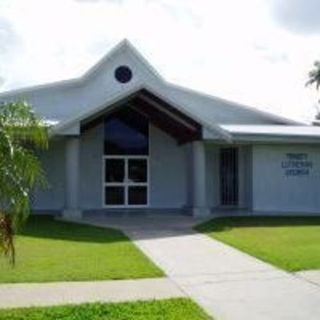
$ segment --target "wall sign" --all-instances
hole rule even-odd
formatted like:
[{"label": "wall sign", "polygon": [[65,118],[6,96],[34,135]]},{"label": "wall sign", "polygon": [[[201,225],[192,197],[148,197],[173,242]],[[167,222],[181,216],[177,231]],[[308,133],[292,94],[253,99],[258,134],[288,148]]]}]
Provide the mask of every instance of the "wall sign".
[{"label": "wall sign", "polygon": [[310,170],[311,170],[313,166],[313,162],[309,160],[309,155],[306,153],[287,153],[285,158],[281,163],[281,167],[284,171],[285,176],[306,176],[310,175]]}]

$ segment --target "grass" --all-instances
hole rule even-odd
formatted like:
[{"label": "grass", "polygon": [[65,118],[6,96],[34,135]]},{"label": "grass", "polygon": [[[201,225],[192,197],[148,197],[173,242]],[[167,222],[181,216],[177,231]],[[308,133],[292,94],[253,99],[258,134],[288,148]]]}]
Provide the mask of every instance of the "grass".
[{"label": "grass", "polygon": [[32,216],[16,239],[17,257],[16,267],[12,268],[5,259],[0,256],[0,283],[35,282],[66,281],[75,281],[142,278],[146,278],[163,276],[163,272],[156,266],[120,231],[71,223],[55,221],[51,216]]},{"label": "grass", "polygon": [[320,269],[320,217],[233,217],[231,218],[218,218],[197,226],[196,230],[207,234],[211,237],[241,250],[251,255],[288,271],[298,271],[305,270]]},{"label": "grass", "polygon": [[0,320],[10,319],[11,320],[99,320],[182,320],[207,320],[212,319],[199,307],[189,299],[180,298],[174,299],[140,302],[120,303],[100,304],[102,303],[90,304],[74,305],[34,308],[26,308],[7,310],[0,310]]}]

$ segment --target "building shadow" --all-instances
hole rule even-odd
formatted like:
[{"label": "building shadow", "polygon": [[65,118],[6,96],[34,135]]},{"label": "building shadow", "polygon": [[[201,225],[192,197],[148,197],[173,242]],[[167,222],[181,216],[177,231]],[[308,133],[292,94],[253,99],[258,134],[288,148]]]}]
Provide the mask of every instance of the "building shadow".
[{"label": "building shadow", "polygon": [[92,243],[102,243],[125,242],[129,241],[126,235],[124,235],[121,231],[113,229],[106,229],[105,227],[93,226],[75,223],[55,220],[55,217],[51,215],[32,215],[18,233],[20,235],[35,238],[51,239],[68,241]]}]

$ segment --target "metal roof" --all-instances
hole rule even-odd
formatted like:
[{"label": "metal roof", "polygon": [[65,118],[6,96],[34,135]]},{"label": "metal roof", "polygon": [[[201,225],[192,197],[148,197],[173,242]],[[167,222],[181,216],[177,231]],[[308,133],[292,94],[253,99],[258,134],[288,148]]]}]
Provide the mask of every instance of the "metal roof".
[{"label": "metal roof", "polygon": [[233,140],[240,141],[252,141],[279,142],[283,141],[300,142],[320,142],[320,126],[303,125],[305,126],[285,125],[221,125],[222,128],[231,134]]},{"label": "metal roof", "polygon": [[[52,127],[52,134],[65,134],[70,127],[73,135],[78,132],[80,122],[98,112],[105,109],[141,89],[146,89],[161,99],[199,123],[206,129],[210,131],[219,139],[231,142],[235,137],[248,138],[276,137],[305,138],[320,138],[320,127],[306,125],[246,106],[175,85],[168,82],[161,77],[157,73],[128,41],[123,41],[80,78],[31,88],[21,89],[10,92],[0,93],[0,100],[6,101],[19,100],[26,100],[32,104],[36,112],[46,120],[47,125]],[[125,85],[116,83],[111,75],[115,65],[128,63],[135,71],[134,80]]]},{"label": "metal roof", "polygon": [[237,134],[258,135],[256,134],[262,135],[297,136],[316,137],[320,137],[320,127],[316,126],[307,126],[309,125],[302,126],[266,125],[221,125],[221,127],[232,134],[239,133]]}]

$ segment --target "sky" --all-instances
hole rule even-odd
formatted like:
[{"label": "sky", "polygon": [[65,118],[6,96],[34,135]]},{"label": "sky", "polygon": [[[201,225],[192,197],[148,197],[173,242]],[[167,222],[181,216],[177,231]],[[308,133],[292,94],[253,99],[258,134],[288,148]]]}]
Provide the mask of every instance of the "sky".
[{"label": "sky", "polygon": [[305,87],[308,74],[315,60],[320,60],[320,0],[167,0],[0,0],[0,92],[80,76],[122,39],[127,38],[168,81],[172,82],[217,96],[268,111],[297,120],[311,121],[314,117],[319,96],[315,89]]}]

